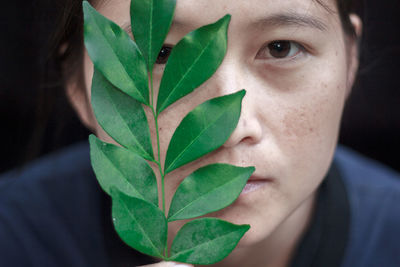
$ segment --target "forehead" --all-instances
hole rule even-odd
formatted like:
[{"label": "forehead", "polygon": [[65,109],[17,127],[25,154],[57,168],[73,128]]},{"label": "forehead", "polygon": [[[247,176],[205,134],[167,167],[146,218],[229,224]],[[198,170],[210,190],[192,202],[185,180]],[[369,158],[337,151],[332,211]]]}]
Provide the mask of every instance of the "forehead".
[{"label": "forehead", "polygon": [[316,0],[234,0],[236,1],[228,0],[199,0],[178,0],[176,10],[174,21],[176,25],[181,25],[200,22],[203,25],[213,22],[225,15],[229,13],[235,19],[245,26],[256,21],[261,21],[265,18],[282,14],[296,14],[301,16],[314,18],[314,21],[320,21],[329,24],[329,17],[334,17],[335,12],[331,12],[336,10],[335,1],[322,1],[323,5],[319,4]]},{"label": "forehead", "polygon": [[[335,0],[232,0],[177,0],[177,4],[173,24],[173,28],[187,31],[214,22],[227,14],[232,14],[231,27],[236,27],[245,28],[257,26],[263,27],[268,24],[278,24],[283,22],[287,24],[304,24],[315,28],[326,29],[337,27],[340,23],[337,11]],[[111,18],[120,25],[129,24],[129,10],[130,0],[102,0],[97,5],[97,9],[105,15]]]}]

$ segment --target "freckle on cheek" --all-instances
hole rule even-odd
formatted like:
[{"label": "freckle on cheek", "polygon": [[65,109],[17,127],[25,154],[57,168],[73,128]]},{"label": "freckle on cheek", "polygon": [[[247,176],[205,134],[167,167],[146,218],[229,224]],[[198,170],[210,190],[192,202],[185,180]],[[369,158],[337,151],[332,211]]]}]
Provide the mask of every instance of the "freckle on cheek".
[{"label": "freckle on cheek", "polygon": [[293,139],[291,138],[299,139],[303,138],[311,133],[313,133],[315,129],[312,125],[313,118],[314,116],[312,112],[305,109],[301,110],[297,109],[293,109],[293,110],[287,113],[282,121],[284,125],[284,130],[283,134],[288,138]]}]

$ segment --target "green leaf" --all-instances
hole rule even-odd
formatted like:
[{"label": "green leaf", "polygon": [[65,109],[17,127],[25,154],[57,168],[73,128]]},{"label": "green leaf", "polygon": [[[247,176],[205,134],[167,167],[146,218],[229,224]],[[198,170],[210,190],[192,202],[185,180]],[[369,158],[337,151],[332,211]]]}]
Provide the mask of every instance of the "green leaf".
[{"label": "green leaf", "polygon": [[117,232],[121,238],[126,244],[139,251],[146,254],[164,259],[163,255],[166,247],[167,235],[167,222],[163,213],[154,205],[145,201],[134,197],[130,197],[120,192],[113,186],[111,190],[112,200],[112,214],[114,226]]},{"label": "green leaf", "polygon": [[223,60],[226,53],[227,45],[227,31],[230,20],[230,15],[227,15],[215,23],[204,26],[186,35],[173,49],[166,65],[164,73],[160,85],[157,103],[157,114],[182,97],[190,93],[213,75]]},{"label": "green leaf", "polygon": [[116,24],[103,16],[99,13],[86,1],[83,2],[84,20],[84,39],[86,48],[91,59],[97,69],[115,86],[140,102],[147,104],[149,103],[149,97],[148,78],[146,64],[141,53],[135,43],[130,39],[129,35]]},{"label": "green leaf", "polygon": [[252,167],[241,167],[225,164],[213,164],[200,168],[183,180],[179,186],[172,200],[169,211],[168,220],[169,222],[177,220],[188,219],[204,215],[208,213],[216,211],[226,207],[232,203],[240,194],[249,178],[256,168]]},{"label": "green leaf", "polygon": [[148,201],[158,206],[158,200],[157,181],[153,170],[145,160],[124,148],[103,142],[93,135],[90,135],[89,139],[90,143],[90,147],[91,163],[99,183],[105,192],[110,193],[110,188],[114,186],[124,193],[128,195]]},{"label": "green leaf", "polygon": [[153,68],[154,62],[155,62],[161,49],[170,27],[173,17],[176,4],[176,0],[148,0],[144,1],[136,0],[132,0],[130,9],[132,30],[135,40],[143,55],[148,67],[149,73]]},{"label": "green leaf", "polygon": [[206,154],[218,148],[225,143],[237,125],[240,116],[241,108],[241,101],[245,94],[245,89],[236,93],[215,98],[202,103],[189,113],[182,121],[175,131],[171,139],[167,152],[165,163],[165,174]]},{"label": "green leaf", "polygon": [[149,127],[145,113],[141,104],[116,88],[95,68],[92,83],[92,91],[91,98],[92,106],[98,122],[109,135],[120,144],[140,155],[144,158],[150,160],[154,159],[153,151],[151,143]]},{"label": "green leaf", "polygon": [[237,225],[215,218],[202,218],[186,223],[177,234],[172,244],[171,251],[171,256],[169,260],[194,264],[213,264],[225,258],[235,247],[244,234],[249,230],[250,226],[248,225]]}]

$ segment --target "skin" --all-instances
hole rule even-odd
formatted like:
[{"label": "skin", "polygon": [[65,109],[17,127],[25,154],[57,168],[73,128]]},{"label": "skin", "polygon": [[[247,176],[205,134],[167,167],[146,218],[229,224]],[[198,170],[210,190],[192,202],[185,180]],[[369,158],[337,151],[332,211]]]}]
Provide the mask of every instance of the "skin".
[{"label": "skin", "polygon": [[[216,162],[223,162],[241,166],[255,166],[256,170],[252,178],[259,180],[260,187],[255,191],[241,195],[235,203],[219,212],[210,215],[239,224],[250,224],[251,228],[230,256],[214,266],[287,266],[295,249],[311,218],[317,190],[328,170],[335,150],[343,107],[351,88],[358,65],[356,41],[344,34],[337,13],[328,11],[311,0],[293,0],[289,1],[267,0],[232,1],[186,0],[178,1],[173,25],[165,43],[173,45],[187,33],[203,25],[212,23],[228,13],[232,15],[228,36],[228,49],[225,59],[214,76],[189,95],[167,108],[159,117],[159,128],[161,139],[161,161],[163,162],[167,147],[174,130],[185,115],[199,104],[210,98],[233,93],[243,88],[247,91],[243,104],[239,124],[227,142],[218,150],[169,174],[166,179],[166,203],[168,207],[176,188],[184,178],[199,167]],[[70,99],[84,123],[106,142],[115,142],[98,126],[88,103],[80,92],[85,91],[90,98],[91,79],[93,72],[92,63],[86,54],[84,61],[84,91],[78,83],[71,83],[68,88]],[[123,27],[129,26],[129,0],[112,0],[96,6],[99,12]],[[277,40],[292,40],[290,54],[284,58],[274,58],[266,45]],[[273,15],[303,16],[309,18],[308,22],[289,23],[285,20],[270,20]],[[155,89],[159,84],[164,65],[156,65],[154,72]],[[174,236],[184,222],[180,221],[170,224],[169,238]],[[361,30],[361,21],[353,14],[351,18],[358,34]],[[336,10],[335,1],[326,1],[330,9]],[[172,266],[172,263],[161,263],[153,266]],[[150,125],[154,124],[149,115]],[[156,132],[152,129],[153,138]]]}]

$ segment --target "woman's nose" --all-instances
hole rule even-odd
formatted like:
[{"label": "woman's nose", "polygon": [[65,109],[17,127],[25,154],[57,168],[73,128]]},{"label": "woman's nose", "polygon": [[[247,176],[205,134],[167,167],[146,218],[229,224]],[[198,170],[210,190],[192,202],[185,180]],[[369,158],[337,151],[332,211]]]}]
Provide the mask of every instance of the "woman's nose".
[{"label": "woman's nose", "polygon": [[262,138],[262,126],[258,117],[257,116],[257,111],[253,109],[256,106],[252,104],[250,93],[251,88],[246,90],[246,95],[242,101],[242,106],[240,118],[237,126],[223,146],[226,147],[233,147],[240,144],[246,144],[250,145],[259,143]]},{"label": "woman's nose", "polygon": [[260,142],[262,135],[262,126],[259,119],[257,109],[260,105],[257,102],[257,95],[255,95],[255,91],[250,87],[255,84],[250,81],[251,77],[248,73],[246,73],[241,69],[243,65],[236,63],[233,59],[225,58],[221,65],[209,82],[212,89],[218,92],[218,95],[222,95],[231,94],[243,89],[246,89],[246,94],[242,101],[241,112],[240,118],[236,128],[223,146],[226,147],[233,147],[241,143],[254,144]]}]

